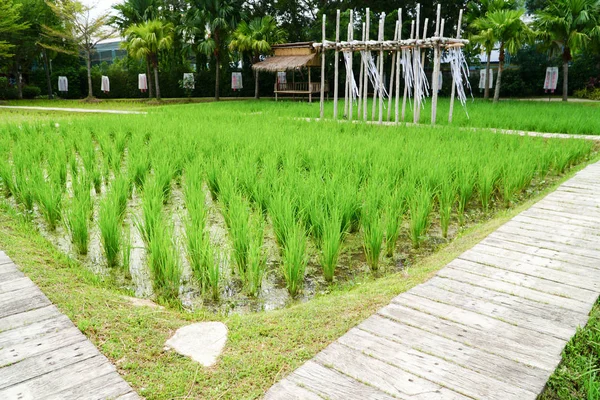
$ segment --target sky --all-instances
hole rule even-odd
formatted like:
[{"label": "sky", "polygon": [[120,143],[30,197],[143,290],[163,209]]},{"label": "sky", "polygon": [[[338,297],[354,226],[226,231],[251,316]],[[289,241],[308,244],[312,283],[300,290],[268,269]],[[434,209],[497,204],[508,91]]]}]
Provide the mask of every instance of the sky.
[{"label": "sky", "polygon": [[85,5],[90,6],[96,6],[92,13],[93,17],[100,15],[105,12],[111,9],[113,5],[124,2],[122,0],[81,0]]}]

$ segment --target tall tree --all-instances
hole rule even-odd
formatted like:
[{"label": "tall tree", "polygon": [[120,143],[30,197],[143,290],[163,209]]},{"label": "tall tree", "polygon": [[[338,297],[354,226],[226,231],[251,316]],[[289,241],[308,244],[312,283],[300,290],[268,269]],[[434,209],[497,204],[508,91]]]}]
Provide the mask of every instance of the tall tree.
[{"label": "tall tree", "polygon": [[[514,0],[482,0],[478,2],[472,2],[468,4],[468,9],[465,18],[468,25],[472,28],[474,22],[485,17],[487,13],[502,10],[516,9],[518,3]],[[489,79],[491,67],[491,54],[497,42],[492,29],[480,30],[476,28],[471,30],[470,38],[473,43],[484,51],[486,55],[486,79],[484,83],[484,99],[489,99]]]},{"label": "tall tree", "polygon": [[92,17],[95,6],[87,6],[77,0],[57,0],[53,2],[46,0],[46,3],[53,11],[61,21],[64,29],[60,30],[53,27],[44,25],[43,28],[47,36],[61,40],[71,46],[72,50],[67,50],[63,47],[56,46],[49,44],[43,44],[46,48],[58,51],[82,56],[86,62],[88,86],[88,100],[93,98],[93,92],[91,76],[91,56],[97,44],[101,41],[111,37],[115,31],[107,26],[111,16],[108,12],[102,14],[97,17]]},{"label": "tall tree", "polygon": [[[119,31],[123,36],[128,28],[134,25],[158,18],[159,8],[160,6],[157,0],[126,0],[123,3],[117,4],[112,8],[116,11],[116,14],[110,18],[110,23],[118,28]],[[144,61],[146,65],[146,75],[148,78],[148,94],[149,98],[154,97],[153,92],[153,85],[150,71],[151,61],[147,59]]]},{"label": "tall tree", "polygon": [[568,81],[569,63],[575,54],[583,50],[595,39],[600,39],[600,0],[551,0],[548,6],[537,14],[535,18],[535,25],[539,31],[538,36],[552,53],[561,55],[563,64],[563,80],[562,97],[563,101],[568,101]]},{"label": "tall tree", "polygon": [[[287,33],[282,29],[277,26],[277,22],[272,16],[266,16],[261,18],[256,18],[248,22],[242,21],[233,33],[230,47],[232,50],[250,54],[252,58],[252,63],[255,64],[260,61],[260,55],[269,55],[272,50],[272,45],[284,43],[287,39]],[[259,99],[259,71],[255,69],[255,99]]]},{"label": "tall tree", "polygon": [[228,43],[232,32],[241,18],[243,0],[191,0],[186,20],[192,35],[200,39],[197,45],[197,51],[215,59],[215,100],[219,100],[220,69],[222,64],[229,55],[228,50]]},{"label": "tall tree", "polygon": [[0,4],[0,15],[2,16],[0,19],[0,58],[6,58],[11,57],[15,54],[13,52],[15,45],[9,42],[9,36],[22,31],[28,28],[29,24],[26,22],[21,21],[21,4],[14,4],[12,0],[3,0]]},{"label": "tall tree", "polygon": [[171,48],[173,41],[173,26],[169,23],[166,24],[159,20],[152,20],[132,26],[126,30],[126,41],[124,44],[130,55],[140,59],[146,59],[150,60],[154,72],[156,95],[156,99],[160,101],[161,99],[158,70],[159,62],[159,55],[161,51]]},{"label": "tall tree", "polygon": [[496,10],[498,11],[488,12],[485,17],[480,18],[473,22],[473,27],[482,31],[488,31],[491,36],[500,44],[499,49],[499,66],[496,81],[496,85],[494,97],[494,103],[498,102],[500,94],[502,74],[504,67],[506,52],[515,53],[525,44],[529,42],[533,36],[533,32],[522,19],[524,12],[523,10]]}]

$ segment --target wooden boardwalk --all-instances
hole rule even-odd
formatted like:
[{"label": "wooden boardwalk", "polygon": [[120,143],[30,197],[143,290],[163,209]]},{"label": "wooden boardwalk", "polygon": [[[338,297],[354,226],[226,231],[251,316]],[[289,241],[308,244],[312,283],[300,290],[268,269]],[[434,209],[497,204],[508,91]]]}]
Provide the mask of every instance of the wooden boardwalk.
[{"label": "wooden boardwalk", "polygon": [[586,168],[528,210],[518,215],[478,244],[445,266],[434,278],[394,298],[391,303],[354,328],[269,390],[264,399],[451,399],[524,400],[536,398],[561,360],[561,352],[578,327],[586,324],[588,315],[600,292],[600,162]]},{"label": "wooden boardwalk", "polygon": [[69,319],[57,309],[31,280],[23,275],[6,254],[0,251],[0,400],[77,399],[110,399],[131,400],[140,398],[121,377],[115,368],[75,326]]}]

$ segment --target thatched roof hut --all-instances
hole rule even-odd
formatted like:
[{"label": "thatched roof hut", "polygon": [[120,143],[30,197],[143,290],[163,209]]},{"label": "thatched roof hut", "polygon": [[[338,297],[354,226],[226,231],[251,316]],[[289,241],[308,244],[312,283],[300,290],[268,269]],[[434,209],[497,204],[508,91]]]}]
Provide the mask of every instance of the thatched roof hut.
[{"label": "thatched roof hut", "polygon": [[262,72],[274,72],[294,70],[305,67],[320,67],[321,63],[317,52],[313,46],[313,42],[300,42],[298,43],[290,43],[273,46],[274,55],[265,59],[264,61],[254,64],[252,69]]}]

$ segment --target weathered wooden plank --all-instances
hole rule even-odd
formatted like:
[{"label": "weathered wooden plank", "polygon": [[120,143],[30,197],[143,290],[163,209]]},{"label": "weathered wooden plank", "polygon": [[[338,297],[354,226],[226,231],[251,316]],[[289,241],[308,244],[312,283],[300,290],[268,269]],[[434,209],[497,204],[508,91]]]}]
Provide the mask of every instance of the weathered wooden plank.
[{"label": "weathered wooden plank", "polygon": [[578,256],[558,251],[541,248],[525,244],[496,239],[488,237],[481,242],[475,247],[477,251],[489,254],[493,254],[521,261],[535,265],[559,269],[566,265],[593,268],[597,270],[598,261],[589,257]]},{"label": "weathered wooden plank", "polygon": [[530,229],[546,230],[550,229],[554,232],[559,232],[569,236],[571,234],[583,237],[595,238],[600,239],[600,229],[596,228],[578,226],[573,224],[568,220],[560,220],[556,218],[548,217],[548,219],[538,218],[534,216],[530,216],[525,213],[521,213],[512,219],[511,221],[515,221],[521,223],[521,226],[530,226]]},{"label": "weathered wooden plank", "polygon": [[58,348],[52,351],[28,358],[16,363],[3,367],[0,371],[0,389],[6,388],[48,373],[97,355],[99,351],[88,341],[83,341],[67,346]]},{"label": "weathered wooden plank", "polygon": [[111,373],[116,373],[113,365],[109,363],[104,356],[98,355],[63,368],[7,388],[0,389],[0,398],[6,399],[35,400],[53,395],[70,388],[81,385],[95,377],[102,376]]},{"label": "weathered wooden plank", "polygon": [[581,287],[580,281],[582,277],[586,277],[589,281],[584,284],[584,288],[591,290],[596,290],[596,287],[600,286],[599,274],[597,269],[565,263],[559,261],[551,263],[544,263],[544,259],[535,258],[535,256],[529,256],[531,261],[526,260],[527,257],[519,257],[523,253],[511,254],[511,250],[491,249],[484,246],[475,246],[475,247],[461,255],[460,258],[513,270],[522,270],[525,274],[530,270],[541,270],[549,274],[549,280],[555,277],[567,279],[564,283],[575,286]]},{"label": "weathered wooden plank", "polygon": [[568,238],[555,234],[540,231],[528,230],[511,226],[506,224],[498,229],[491,235],[494,236],[499,233],[512,235],[515,241],[522,240],[524,237],[538,240],[540,248],[541,247],[553,248],[556,244],[562,245],[561,251],[569,252],[573,254],[594,258],[600,260],[600,245],[594,241],[575,238]]},{"label": "weathered wooden plank", "polygon": [[425,393],[432,399],[446,399],[467,400],[468,398],[434,383],[372,357],[366,355],[359,351],[335,342],[316,356],[314,360],[325,366],[332,368],[350,377],[377,388],[396,397],[413,399]]},{"label": "weathered wooden plank", "polygon": [[0,282],[8,282],[12,280],[22,278],[25,276],[21,271],[17,270],[10,270],[7,272],[0,272]]},{"label": "weathered wooden plank", "polygon": [[525,346],[545,352],[550,357],[556,356],[559,357],[565,341],[552,335],[545,334],[506,322],[502,320],[451,305],[439,302],[412,294],[412,289],[411,292],[407,292],[400,295],[393,299],[393,303],[407,307],[461,324],[485,331],[492,332],[502,332],[502,337],[510,339]]},{"label": "weathered wooden plank", "polygon": [[130,387],[115,371],[107,374],[90,379],[79,384],[60,391],[52,395],[42,398],[45,400],[86,400],[109,399],[113,399],[121,395],[131,392]]},{"label": "weathered wooden plank", "polygon": [[563,226],[556,222],[552,228],[541,226],[528,222],[523,222],[513,219],[505,224],[503,227],[506,228],[532,231],[538,233],[542,232],[542,233],[550,231],[552,232],[552,237],[562,240],[573,240],[587,248],[587,242],[591,242],[595,245],[600,238],[597,234],[583,233],[579,230],[573,229],[569,230],[560,228]]},{"label": "weathered wooden plank", "polygon": [[374,315],[360,324],[358,328],[374,334],[445,360],[450,361],[465,368],[469,369],[529,391],[538,392],[542,390],[549,372],[539,368],[533,367],[511,360],[496,355],[428,332],[423,330],[395,322],[389,319]]},{"label": "weathered wooden plank", "polygon": [[7,296],[0,300],[0,318],[3,318],[12,315],[47,306],[51,304],[44,294],[37,290],[35,291],[31,291],[29,296],[25,297],[20,296],[16,298],[8,298],[13,293],[7,293],[1,296]]},{"label": "weathered wooden plank", "polygon": [[521,235],[515,235],[503,232],[495,231],[494,233],[489,235],[485,240],[489,239],[505,241],[531,246],[537,247],[541,249],[549,250],[559,252],[566,254],[572,254],[577,256],[590,258],[590,252],[580,248],[566,245],[560,243],[547,241]]},{"label": "weathered wooden plank", "polygon": [[578,213],[582,213],[582,219],[594,221],[600,217],[594,212],[590,212],[590,210],[583,209],[578,206],[573,205],[565,203],[545,202],[543,200],[535,204],[535,208],[539,210],[547,210],[577,215]]},{"label": "weathered wooden plank", "polygon": [[522,286],[568,299],[573,299],[581,301],[587,304],[592,304],[598,296],[596,292],[571,286],[565,285],[561,282],[546,279],[545,277],[538,277],[491,266],[475,262],[464,260],[457,258],[447,265],[445,268],[454,268],[485,276],[492,279],[500,280]]},{"label": "weathered wooden plank", "polygon": [[548,335],[554,336],[560,339],[567,340],[575,333],[576,327],[556,321],[546,320],[543,318],[491,302],[484,299],[467,296],[463,293],[459,294],[430,285],[424,284],[415,287],[411,289],[411,293],[434,301],[461,308],[501,320],[513,325],[529,329],[533,331]]},{"label": "weathered wooden plank", "polygon": [[561,203],[568,203],[572,204],[581,205],[591,208],[597,208],[600,212],[600,199],[596,196],[592,195],[588,195],[580,193],[570,193],[562,191],[556,191],[546,196],[544,200],[551,201],[555,201]]},{"label": "weathered wooden plank", "polygon": [[[338,340],[342,344],[360,351],[368,355],[404,369],[466,396],[476,398],[498,400],[533,398],[536,394],[504,383],[447,361],[407,347],[387,339],[382,338],[362,330],[354,328]],[[351,398],[359,398],[355,396]]]},{"label": "weathered wooden plank", "polygon": [[65,346],[86,340],[86,337],[74,326],[64,330],[49,334],[39,338],[15,344],[15,345],[0,349],[0,367],[8,365],[22,360],[31,357]]},{"label": "weathered wooden plank", "polygon": [[499,342],[497,332],[484,330],[462,324],[395,303],[391,303],[378,311],[378,315],[397,321],[458,342],[466,345],[475,347],[508,359],[513,360],[548,371],[554,371],[558,358],[557,354],[549,355],[546,348],[540,350],[505,337]]},{"label": "weathered wooden plank", "polygon": [[13,329],[14,329],[37,322],[41,321],[61,315],[60,311],[53,305],[48,306],[13,315],[0,319],[0,333]]},{"label": "weathered wooden plank", "polygon": [[581,216],[572,214],[547,210],[542,210],[535,208],[531,208],[519,214],[519,216],[526,216],[530,218],[552,222],[554,221],[573,226],[589,228],[595,229],[596,227],[600,226],[600,219],[593,221],[579,217]]},{"label": "weathered wooden plank", "polygon": [[392,400],[393,397],[377,389],[359,382],[336,371],[310,360],[287,377],[292,382],[330,400],[364,399],[381,400]]},{"label": "weathered wooden plank", "polygon": [[31,340],[34,340],[48,334],[57,332],[74,326],[72,323],[65,315],[58,315],[58,316],[31,324],[20,328],[10,330],[0,333],[0,348],[8,347],[13,345]]},{"label": "weathered wooden plank", "polygon": [[504,293],[510,294],[534,301],[573,311],[584,315],[587,321],[587,315],[589,311],[589,304],[580,301],[567,298],[543,292],[501,280],[489,278],[485,276],[475,274],[462,270],[449,267],[439,271],[437,275],[441,277],[452,279],[458,281],[475,285]]},{"label": "weathered wooden plank", "polygon": [[[263,400],[323,400],[324,398],[286,379],[282,379],[269,389],[265,396],[264,395]],[[120,397],[121,400],[128,400]]]},{"label": "weathered wooden plank", "polygon": [[526,299],[516,296],[477,286],[470,283],[466,283],[438,276],[431,279],[425,284],[427,288],[429,285],[461,295],[480,299],[506,307],[517,310],[522,313],[533,315],[565,326],[572,327],[583,326],[587,321],[587,314],[575,312],[562,308]]},{"label": "weathered wooden plank", "polygon": [[28,288],[35,288],[35,284],[27,277],[23,277],[5,282],[0,282],[0,294],[6,294],[4,293],[12,292]]}]

